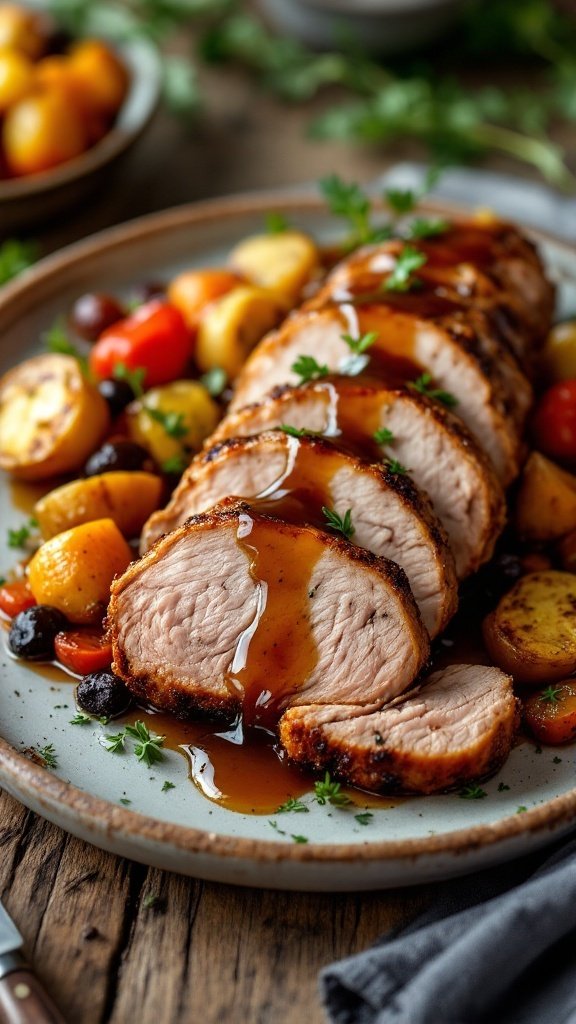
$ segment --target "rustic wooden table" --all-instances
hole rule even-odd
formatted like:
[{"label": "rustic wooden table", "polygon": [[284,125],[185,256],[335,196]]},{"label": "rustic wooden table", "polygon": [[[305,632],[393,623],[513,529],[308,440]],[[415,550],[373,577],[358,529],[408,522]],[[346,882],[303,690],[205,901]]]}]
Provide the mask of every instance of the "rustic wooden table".
[{"label": "rustic wooden table", "polygon": [[[317,971],[331,961],[363,949],[388,927],[411,919],[432,900],[433,886],[361,895],[310,895],[241,889],[178,877],[111,856],[64,834],[5,795],[0,796],[0,894],[23,933],[33,966],[72,1024],[125,1024],[136,1020],[140,1024],[246,1024],[316,1024],[324,1019],[317,992]],[[112,188],[60,222],[35,231],[45,253],[98,229],[156,209],[219,194],[313,180],[333,170],[353,180],[370,180],[392,161],[410,155],[409,151],[359,150],[305,139],[305,125],[311,111],[280,107],[238,77],[230,76],[226,84],[214,80],[206,120],[188,133],[166,114],[159,114],[150,132],[119,174]]]}]

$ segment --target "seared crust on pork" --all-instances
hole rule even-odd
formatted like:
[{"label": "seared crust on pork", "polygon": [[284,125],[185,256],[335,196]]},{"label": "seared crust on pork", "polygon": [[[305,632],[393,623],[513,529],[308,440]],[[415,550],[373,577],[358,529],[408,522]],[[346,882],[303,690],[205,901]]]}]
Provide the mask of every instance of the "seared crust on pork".
[{"label": "seared crust on pork", "polygon": [[[113,583],[107,623],[113,647],[113,668],[138,698],[183,717],[201,714],[234,716],[242,707],[237,688],[229,684],[230,669],[240,641],[259,620],[262,585],[282,587],[282,559],[273,560],[275,578],[261,581],[252,573],[252,555],[238,537],[248,537],[247,546],[257,542],[274,554],[278,536],[288,543],[292,558],[298,560],[301,549],[314,552],[313,565],[302,573],[308,627],[318,655],[307,679],[294,679],[294,688],[281,705],[324,703],[380,705],[406,688],[422,668],[429,654],[429,640],[403,570],[391,561],[377,557],[343,539],[307,526],[295,526],[255,512],[247,503],[235,503],[207,514],[199,515],[165,537]],[[281,620],[286,648],[302,642],[303,621],[293,621],[288,603]],[[262,689],[274,681],[269,665]]]},{"label": "seared crust on pork", "polygon": [[407,693],[379,711],[367,714],[363,708],[301,707],[287,710],[280,723],[280,735],[283,746],[294,762],[329,771],[359,787],[390,793],[431,793],[445,791],[488,776],[498,770],[509,755],[519,722],[519,703],[513,694],[511,678],[496,668],[474,665],[453,665],[434,673],[415,690]]}]

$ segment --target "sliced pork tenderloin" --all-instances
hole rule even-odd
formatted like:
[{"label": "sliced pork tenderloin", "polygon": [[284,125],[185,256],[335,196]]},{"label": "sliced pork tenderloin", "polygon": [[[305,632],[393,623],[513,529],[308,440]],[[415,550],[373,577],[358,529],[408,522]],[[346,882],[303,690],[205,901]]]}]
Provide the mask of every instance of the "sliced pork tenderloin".
[{"label": "sliced pork tenderloin", "polygon": [[394,472],[382,464],[372,464],[335,448],[329,441],[308,437],[297,438],[278,431],[225,442],[195,459],[184,475],[166,509],[154,513],[145,526],[142,537],[144,548],[194,515],[209,510],[229,496],[249,499],[260,498],[255,507],[262,509],[263,504],[281,518],[291,522],[305,522],[327,529],[327,519],[322,509],[332,509],[343,521],[350,514],[353,542],[377,555],[392,559],[405,571],[424,623],[432,638],[442,631],[457,608],[457,583],[454,563],[446,536],[429,503],[406,475]]},{"label": "sliced pork tenderloin", "polygon": [[107,623],[113,646],[113,669],[139,698],[182,717],[200,714],[230,718],[242,710],[245,722],[274,728],[283,709],[299,704],[342,704],[379,706],[407,688],[427,661],[430,643],[404,572],[395,563],[379,558],[337,536],[306,526],[298,526],[255,512],[247,503],[229,503],[227,507],[195,517],[157,542],[155,546],[113,583]]},{"label": "sliced pork tenderloin", "polygon": [[252,353],[236,381],[231,412],[261,399],[278,384],[299,383],[299,376],[292,368],[302,354],[314,358],[319,365],[335,373],[342,373],[350,364],[350,348],[343,336],[347,334],[356,338],[373,330],[378,337],[367,354],[370,360],[365,372],[392,386],[417,379],[424,371],[431,375],[433,386],[451,394],[457,404],[454,411],[462,419],[490,459],[501,482],[507,484],[517,474],[522,454],[521,434],[532,397],[531,387],[514,358],[507,350],[476,329],[473,322],[480,316],[470,312],[432,320],[416,316],[406,308],[402,310],[380,305],[358,308],[349,303],[291,316],[280,329],[267,336]]},{"label": "sliced pork tenderloin", "polygon": [[292,761],[318,769],[327,769],[340,779],[372,791],[396,793],[427,794],[444,791],[484,778],[497,770],[509,755],[519,723],[518,700],[514,697],[511,678],[496,668],[477,665],[453,665],[434,673],[419,686],[376,712],[366,714],[363,708],[313,706],[293,708],[286,712],[280,722],[280,741]]},{"label": "sliced pork tenderloin", "polygon": [[[376,384],[363,383],[354,378],[342,377],[295,386],[278,387],[267,399],[225,416],[210,440],[212,444],[236,436],[250,436],[284,424],[323,435],[368,457],[396,459],[408,469],[412,479],[420,489],[426,491],[447,534],[459,579],[466,577],[492,556],[495,543],[504,525],[506,508],[502,489],[488,460],[462,422],[439,403],[411,390],[389,388]],[[379,445],[374,434],[387,429],[393,437]]]}]

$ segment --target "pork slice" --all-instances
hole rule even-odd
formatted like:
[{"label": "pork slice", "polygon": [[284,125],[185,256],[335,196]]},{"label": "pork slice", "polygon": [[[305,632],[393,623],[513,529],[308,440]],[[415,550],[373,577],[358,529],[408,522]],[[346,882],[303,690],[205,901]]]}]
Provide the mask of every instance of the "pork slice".
[{"label": "pork slice", "polygon": [[[532,394],[530,385],[511,354],[484,334],[479,334],[471,322],[472,312],[446,318],[441,322],[421,319],[408,313],[374,306],[370,316],[365,316],[361,330],[374,329],[379,336],[371,349],[371,365],[392,349],[395,358],[404,345],[414,368],[408,379],[415,379],[423,370],[430,374],[436,387],[452,394],[457,402],[455,410],[489,457],[501,482],[507,484],[517,474],[522,454],[521,435]],[[349,364],[350,350],[342,335],[351,331],[350,312],[354,307],[329,306],[324,309],[294,315],[277,331],[267,336],[252,353],[237,379],[231,412],[261,399],[277,385],[300,382],[292,367],[301,355],[308,355],[337,374]]]},{"label": "pork slice", "polygon": [[361,547],[398,563],[406,573],[423,621],[432,638],[446,626],[457,608],[457,586],[455,567],[447,538],[428,501],[406,475],[395,473],[381,464],[371,464],[338,449],[328,441],[317,438],[289,436],[281,432],[268,432],[252,438],[232,439],[197,457],[185,473],[166,509],[154,513],[143,529],[143,543],[148,547],[161,535],[177,527],[189,517],[212,508],[228,496],[252,499],[262,495],[268,507],[281,517],[290,521],[304,521],[326,528],[328,523],[321,509],[332,508],[343,520],[349,510],[354,531],[351,539]]},{"label": "pork slice", "polygon": [[335,707],[300,707],[287,710],[280,722],[280,736],[283,747],[293,761],[333,772],[337,777],[365,789],[386,792],[427,794],[444,791],[484,778],[497,770],[509,755],[519,723],[518,701],[514,698],[511,678],[496,668],[474,665],[453,665],[433,673],[420,687],[378,711],[366,714],[363,708]]},{"label": "pork slice", "polygon": [[[225,416],[211,439],[213,444],[235,436],[249,436],[285,424],[304,429],[347,443],[351,437],[358,451],[396,459],[409,469],[410,475],[420,490],[426,491],[447,534],[459,579],[464,578],[490,558],[505,520],[505,503],[502,489],[488,460],[462,422],[440,404],[412,391],[356,382],[352,377],[329,382],[313,382],[305,385],[280,387],[264,400]],[[377,447],[373,433],[385,427],[393,434],[393,442]]]},{"label": "pork slice", "polygon": [[107,617],[113,647],[113,669],[139,698],[183,717],[199,714],[230,717],[242,709],[249,723],[274,720],[285,707],[309,703],[380,704],[404,690],[420,671],[429,654],[429,641],[404,573],[396,564],[312,527],[292,525],[254,511],[246,503],[237,503],[211,513],[196,516],[161,540],[114,583]]}]

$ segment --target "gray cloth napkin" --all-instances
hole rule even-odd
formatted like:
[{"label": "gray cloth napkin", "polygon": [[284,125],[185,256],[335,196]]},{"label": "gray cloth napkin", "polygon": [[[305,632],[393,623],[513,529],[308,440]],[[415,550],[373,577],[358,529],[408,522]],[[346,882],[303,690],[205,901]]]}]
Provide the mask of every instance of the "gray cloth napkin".
[{"label": "gray cloth napkin", "polygon": [[[567,1024],[576,1021],[576,839],[550,853],[536,855],[489,871],[439,885],[433,906],[407,928],[390,933],[371,949],[324,969],[320,982],[325,1008],[334,1024]],[[504,216],[576,241],[576,200],[557,195],[544,186],[498,174],[471,169],[459,169],[446,172],[431,195],[467,206],[487,206]],[[375,192],[388,187],[417,189],[425,184],[426,167],[416,164],[398,164],[370,186]]]},{"label": "gray cloth napkin", "polygon": [[565,1024],[576,1021],[576,839],[559,848],[535,869],[538,859],[533,857],[437,887],[439,896],[429,910],[404,930],[397,930],[382,938],[376,946],[325,969],[321,976],[322,997],[330,1020],[338,1024]]}]

